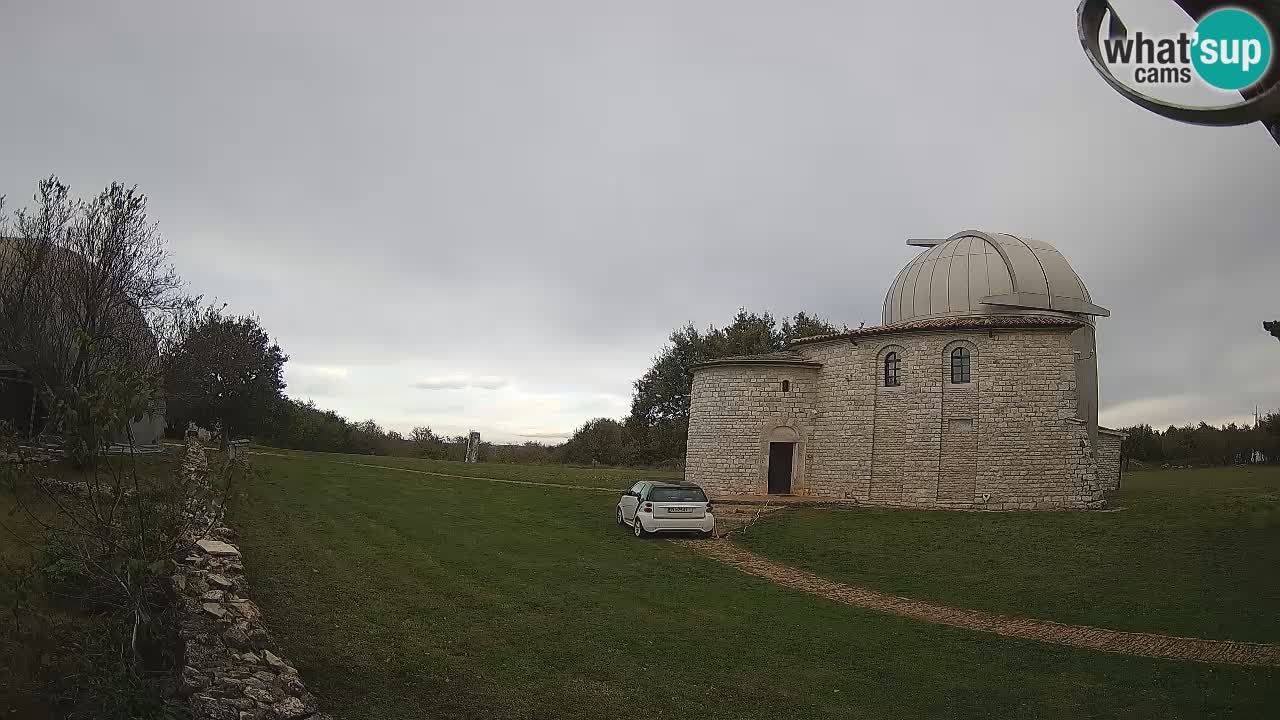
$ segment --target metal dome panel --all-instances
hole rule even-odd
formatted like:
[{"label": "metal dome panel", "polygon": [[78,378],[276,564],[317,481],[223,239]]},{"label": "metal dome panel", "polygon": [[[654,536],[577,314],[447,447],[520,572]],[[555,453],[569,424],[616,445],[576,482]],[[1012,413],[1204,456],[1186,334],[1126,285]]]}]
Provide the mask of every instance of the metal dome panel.
[{"label": "metal dome panel", "polygon": [[1085,286],[1062,254],[1048,242],[1023,239],[1012,235],[977,231],[962,231],[944,241],[908,241],[927,247],[898,274],[887,293],[883,307],[883,323],[889,325],[923,318],[1002,313],[1022,314],[1031,311],[1047,311],[1083,315],[1110,315],[1107,310],[1093,304]]}]

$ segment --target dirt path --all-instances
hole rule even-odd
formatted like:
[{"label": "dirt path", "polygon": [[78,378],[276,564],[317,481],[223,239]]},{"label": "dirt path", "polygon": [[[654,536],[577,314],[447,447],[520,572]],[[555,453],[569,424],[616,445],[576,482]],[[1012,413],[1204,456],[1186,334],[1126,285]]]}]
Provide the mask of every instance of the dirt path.
[{"label": "dirt path", "polygon": [[883,611],[917,620],[1023,639],[1145,657],[1272,667],[1280,666],[1280,645],[1181,637],[1148,633],[1122,631],[1000,615],[978,610],[953,608],[832,581],[799,569],[771,561],[725,540],[705,541],[676,540],[676,542],[697,553],[776,584],[851,606]]}]

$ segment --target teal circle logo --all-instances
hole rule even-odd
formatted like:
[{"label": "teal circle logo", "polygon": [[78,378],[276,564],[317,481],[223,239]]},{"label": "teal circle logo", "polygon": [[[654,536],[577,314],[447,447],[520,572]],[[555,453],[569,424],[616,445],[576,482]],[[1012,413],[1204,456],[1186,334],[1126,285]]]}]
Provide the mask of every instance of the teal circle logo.
[{"label": "teal circle logo", "polygon": [[1226,8],[1209,13],[1197,24],[1192,62],[1199,76],[1211,86],[1225,90],[1240,90],[1255,84],[1268,69],[1272,56],[1272,41],[1266,26],[1251,12],[1237,8]]}]

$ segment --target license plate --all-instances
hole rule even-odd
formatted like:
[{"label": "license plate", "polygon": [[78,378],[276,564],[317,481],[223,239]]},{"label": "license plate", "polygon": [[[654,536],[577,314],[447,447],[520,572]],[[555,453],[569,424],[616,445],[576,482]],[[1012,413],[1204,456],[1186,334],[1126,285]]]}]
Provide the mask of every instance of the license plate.
[{"label": "license plate", "polygon": [[692,513],[694,508],[682,507],[675,507],[673,508],[668,508],[668,513]]}]

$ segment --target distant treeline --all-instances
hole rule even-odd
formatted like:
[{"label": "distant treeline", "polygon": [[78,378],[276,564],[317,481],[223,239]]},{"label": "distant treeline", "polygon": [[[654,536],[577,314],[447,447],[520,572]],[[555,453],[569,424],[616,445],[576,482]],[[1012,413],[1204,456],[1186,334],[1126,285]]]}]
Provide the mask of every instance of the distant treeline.
[{"label": "distant treeline", "polygon": [[1207,466],[1269,462],[1280,462],[1280,412],[1273,412],[1261,418],[1256,426],[1229,424],[1218,428],[1203,422],[1198,425],[1173,426],[1161,431],[1144,424],[1123,429],[1128,435],[1124,447],[1125,459],[1152,465],[1188,465]]},{"label": "distant treeline", "polygon": [[[445,436],[436,434],[428,427],[415,427],[408,437],[395,430],[386,430],[374,420],[352,421],[333,411],[319,408],[311,401],[301,401],[285,397],[277,406],[271,422],[266,424],[255,438],[258,442],[277,447],[312,451],[411,457],[461,461],[465,459],[467,438],[463,436]],[[477,455],[481,462],[539,464],[560,462],[559,447],[533,442],[511,445],[482,442]]]}]

